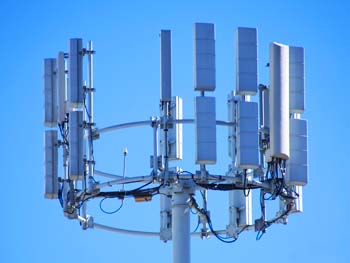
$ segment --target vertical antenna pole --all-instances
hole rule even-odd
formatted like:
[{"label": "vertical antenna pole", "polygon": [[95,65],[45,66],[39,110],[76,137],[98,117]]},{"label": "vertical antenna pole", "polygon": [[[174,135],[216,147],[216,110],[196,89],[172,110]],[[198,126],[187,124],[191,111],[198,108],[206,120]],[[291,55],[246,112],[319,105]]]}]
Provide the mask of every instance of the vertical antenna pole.
[{"label": "vertical antenna pole", "polygon": [[266,126],[265,128],[264,112],[263,107],[265,107],[268,105],[263,105],[263,90],[267,89],[266,88],[266,86],[260,84],[259,87],[259,129],[260,127],[259,136],[259,144],[260,150],[259,152],[260,166],[262,170],[264,167],[264,158],[263,139],[265,130]]},{"label": "vertical antenna pole", "polygon": [[169,110],[170,102],[166,101],[164,101],[162,102],[163,112],[163,151],[162,155],[163,157],[164,173],[164,183],[167,184],[168,184],[169,180],[169,162],[168,137],[168,132]]},{"label": "vertical antenna pole", "polygon": [[154,119],[152,123],[153,129],[153,145],[154,143],[153,152],[153,174],[156,175],[158,174],[158,123],[157,119]]},{"label": "vertical antenna pole", "polygon": [[161,92],[160,90],[161,96],[161,111],[163,120],[162,121],[163,137],[162,135],[163,145],[163,150],[162,154],[163,158],[162,162],[164,166],[164,183],[168,185],[168,172],[169,174],[168,167],[169,156],[168,145],[168,124],[170,111],[171,95],[171,30],[161,30],[160,34],[161,48],[160,60],[161,68]]},{"label": "vertical antenna pole", "polygon": [[93,43],[94,42],[90,41],[88,43],[88,85],[89,89],[88,98],[89,120],[89,122],[92,124],[94,120],[93,118],[94,114],[93,103],[93,93],[94,89],[93,72],[93,52],[94,54],[93,47]]},{"label": "vertical antenna pole", "polygon": [[93,97],[94,88],[93,75],[93,42],[89,40],[88,45],[88,95],[88,99],[89,125],[88,135],[89,135],[88,139],[89,143],[88,162],[89,187],[89,190],[92,190],[92,178],[94,175],[94,164],[92,138],[92,128],[94,124],[94,118]]},{"label": "vertical antenna pole", "polygon": [[189,195],[185,192],[183,190],[179,191],[175,190],[172,195],[172,214],[173,218],[172,223],[172,228],[173,250],[173,263],[190,263],[190,217],[189,210],[187,202]]}]

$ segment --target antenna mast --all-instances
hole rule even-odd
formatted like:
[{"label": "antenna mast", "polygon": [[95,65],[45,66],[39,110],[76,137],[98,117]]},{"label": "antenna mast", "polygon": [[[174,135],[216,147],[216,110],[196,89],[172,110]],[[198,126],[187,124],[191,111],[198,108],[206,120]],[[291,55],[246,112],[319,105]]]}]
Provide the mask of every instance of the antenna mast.
[{"label": "antenna mast", "polygon": [[[302,211],[302,187],[308,183],[307,134],[307,121],[300,118],[304,110],[304,48],[270,43],[270,59],[269,63],[270,85],[258,84],[258,41],[256,28],[239,27],[236,31],[236,88],[228,94],[228,120],[216,120],[216,97],[206,95],[216,90],[215,25],[210,23],[195,23],[193,28],[194,38],[194,90],[199,92],[194,99],[194,119],[183,119],[182,98],[172,95],[171,30],[160,30],[160,115],[148,120],[118,124],[98,129],[94,120],[94,96],[93,61],[95,52],[91,40],[84,49],[82,38],[69,39],[69,53],[59,52],[57,58],[44,59],[45,130],[44,134],[45,154],[45,198],[59,200],[65,217],[79,221],[83,229],[98,228],[119,233],[148,236],[157,236],[164,242],[173,241],[173,263],[190,263],[190,236],[208,237],[213,236],[226,243],[234,243],[242,232],[253,230],[257,232],[257,241],[273,223],[287,223],[288,214]],[[151,127],[153,144],[150,175],[125,176],[127,148],[123,149],[124,159],[122,177],[95,169],[94,143],[106,133],[139,126]],[[87,200],[95,199],[117,198],[123,201],[125,197],[134,197],[136,201],[148,201],[160,193],[160,232],[154,232],[122,229],[97,223],[88,212]],[[229,215],[227,226],[220,229],[214,229],[207,203],[207,191],[228,191]],[[195,171],[170,166],[174,160],[180,162],[183,158],[183,125],[194,124],[195,164],[199,166]],[[228,154],[231,159],[228,170],[218,175],[209,173],[208,167],[217,163],[217,125],[228,128]],[[274,218],[267,214],[266,202],[279,201],[279,209]],[[190,209],[197,212],[199,231],[190,232]],[[260,214],[253,220],[253,192],[259,192]],[[63,175],[58,175],[58,154],[62,153]],[[124,184],[144,184],[131,190],[124,189]],[[121,191],[107,191],[114,184],[122,187]],[[87,69],[86,82],[83,73],[84,65]],[[199,191],[201,203],[194,198]],[[251,100],[258,92],[259,98]]]}]

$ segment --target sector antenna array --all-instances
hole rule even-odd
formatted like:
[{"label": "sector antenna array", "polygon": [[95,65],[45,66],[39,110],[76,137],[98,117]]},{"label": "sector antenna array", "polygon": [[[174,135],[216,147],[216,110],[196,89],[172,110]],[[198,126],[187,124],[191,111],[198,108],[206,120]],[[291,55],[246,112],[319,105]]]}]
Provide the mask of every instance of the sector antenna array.
[{"label": "sector antenna array", "polygon": [[[94,101],[93,60],[95,53],[91,40],[85,48],[82,39],[74,38],[69,40],[69,53],[59,52],[56,58],[44,59],[45,129],[44,133],[45,155],[44,167],[45,179],[45,198],[59,200],[66,218],[79,220],[83,229],[96,228],[135,235],[158,236],[162,241],[173,241],[173,263],[190,263],[190,236],[206,237],[213,236],[226,243],[235,242],[244,231],[257,231],[257,240],[274,223],[286,223],[290,213],[302,212],[302,187],[308,183],[307,136],[307,121],[300,118],[304,110],[304,48],[275,43],[270,43],[270,59],[269,63],[270,85],[258,84],[258,40],[256,28],[236,28],[235,40],[236,88],[229,92],[227,102],[228,120],[216,120],[216,98],[210,95],[216,88],[215,25],[208,23],[196,23],[193,28],[194,54],[194,90],[197,94],[194,99],[194,119],[183,119],[182,98],[172,95],[171,54],[171,30],[161,30],[160,37],[161,80],[160,85],[160,116],[141,121],[117,124],[99,129],[94,120]],[[102,137],[105,133],[137,126],[147,126],[153,130],[153,145],[150,170],[144,175],[130,177],[114,175],[94,169],[98,162],[94,157],[94,142]],[[122,229],[97,223],[88,212],[88,205],[92,199],[134,197],[136,201],[151,201],[153,196],[160,194],[160,232],[152,232]],[[207,191],[227,191],[229,203],[228,225],[220,229],[214,229],[207,204]],[[228,154],[230,158],[229,169],[219,174],[210,174],[208,165],[215,165],[217,161],[217,126],[227,127]],[[195,170],[171,166],[172,161],[181,161],[183,157],[183,125],[194,125]],[[190,233],[190,209],[197,212],[198,221],[201,226],[197,232]],[[279,204],[274,218],[268,218],[266,203],[275,201]],[[253,219],[253,193],[258,193],[259,214]],[[124,184],[136,184],[135,189],[125,191]],[[122,186],[119,191],[107,191],[114,185]],[[63,169],[58,169],[59,154],[62,158]],[[200,190],[200,203],[195,197]],[[87,66],[87,74],[83,74],[83,66]]]}]

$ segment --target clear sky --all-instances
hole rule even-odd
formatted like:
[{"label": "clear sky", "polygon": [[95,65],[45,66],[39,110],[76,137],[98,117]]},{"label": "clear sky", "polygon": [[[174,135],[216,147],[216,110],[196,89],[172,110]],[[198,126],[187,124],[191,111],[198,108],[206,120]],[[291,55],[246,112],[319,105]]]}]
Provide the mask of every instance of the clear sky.
[{"label": "clear sky", "polygon": [[[224,121],[227,117],[226,96],[234,87],[234,30],[239,26],[258,28],[259,82],[268,85],[268,44],[273,41],[305,47],[306,64],[306,111],[303,115],[309,122],[309,183],[304,189],[304,213],[290,216],[288,225],[273,225],[260,241],[256,241],[254,232],[243,233],[235,244],[224,244],[212,237],[208,240],[192,239],[192,262],[277,262],[350,262],[350,231],[348,225],[350,202],[347,187],[350,183],[348,172],[350,140],[349,105],[350,91],[348,82],[350,51],[350,2],[345,0],[329,1],[271,1],[87,1],[17,1],[1,0],[0,5],[0,88],[2,101],[0,105],[1,119],[1,173],[0,262],[133,262],[171,262],[171,241],[165,244],[158,239],[121,235],[97,229],[82,231],[78,222],[64,218],[58,201],[44,200],[43,195],[43,58],[56,57],[58,50],[68,51],[68,38],[81,37],[84,41],[93,40],[96,51],[95,62],[95,121],[99,127],[131,121],[146,120],[159,114],[159,30],[172,29],[173,81],[173,94],[184,98],[184,118],[193,118],[193,75],[192,26],[194,22],[212,22],[216,25],[217,89],[213,94],[217,101],[217,118]],[[149,174],[149,156],[152,152],[151,143],[151,131],[148,127],[131,130],[104,136],[96,143],[96,168],[118,174],[122,172],[122,148],[128,146],[127,175],[133,176]],[[96,215],[96,221],[119,227],[155,231],[159,230],[159,200],[157,196],[152,203],[139,204],[128,198],[119,213],[107,216],[99,212],[98,203],[92,203],[91,214]],[[209,207],[214,227],[224,229],[228,222],[227,193],[209,193]],[[184,169],[193,171],[197,168],[193,163],[193,126],[185,127],[185,161],[179,163]],[[227,169],[226,129],[217,133],[221,139],[218,148],[219,164],[208,168],[214,173],[224,173]],[[118,207],[118,202],[108,201],[106,208]],[[193,216],[191,226],[195,228],[197,220]]]}]

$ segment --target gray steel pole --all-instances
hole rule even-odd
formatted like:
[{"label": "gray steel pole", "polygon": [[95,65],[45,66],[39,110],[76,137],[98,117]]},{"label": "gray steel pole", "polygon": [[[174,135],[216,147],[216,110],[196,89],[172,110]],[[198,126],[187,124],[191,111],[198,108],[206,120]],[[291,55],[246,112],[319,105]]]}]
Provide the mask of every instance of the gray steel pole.
[{"label": "gray steel pole", "polygon": [[190,263],[190,219],[189,208],[187,202],[189,195],[183,190],[179,192],[175,190],[172,195],[172,228],[173,250],[173,263]]},{"label": "gray steel pole", "polygon": [[[89,50],[88,57],[88,90],[87,94],[88,102],[88,107],[89,117],[88,115],[89,128],[88,133],[89,137],[88,139],[89,145],[88,150],[89,148],[88,157],[88,173],[89,177],[93,177],[94,175],[94,168],[93,147],[93,143],[92,139],[93,135],[92,128],[94,124],[94,108],[93,104],[94,100],[93,98],[94,94],[94,90],[93,69],[93,42],[89,40],[88,45],[88,52]],[[92,191],[92,181],[93,180],[89,179],[89,190]]]}]

